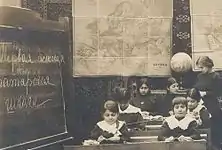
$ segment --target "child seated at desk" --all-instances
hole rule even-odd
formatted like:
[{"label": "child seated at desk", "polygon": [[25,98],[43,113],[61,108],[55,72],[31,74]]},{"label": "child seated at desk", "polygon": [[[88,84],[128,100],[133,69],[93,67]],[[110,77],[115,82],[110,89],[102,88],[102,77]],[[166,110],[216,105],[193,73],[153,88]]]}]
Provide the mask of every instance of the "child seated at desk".
[{"label": "child seated at desk", "polygon": [[190,141],[194,139],[199,139],[200,137],[200,135],[197,130],[197,125],[196,120],[188,115],[187,114],[187,101],[185,97],[180,97],[182,96],[178,97],[175,97],[172,102],[173,109],[173,113],[175,113],[171,116],[166,118],[164,122],[163,122],[161,134],[162,135],[158,136],[158,140],[163,141],[176,141],[174,140],[181,141]]},{"label": "child seated at desk", "polygon": [[180,92],[179,91],[179,84],[175,78],[171,77],[169,78],[168,78],[166,87],[167,93],[163,98],[162,103],[163,104],[159,106],[160,112],[161,110],[161,115],[165,117],[167,117],[173,114],[172,107],[172,101],[175,97],[179,96],[183,96],[187,93],[184,94]]},{"label": "child seated at desk", "polygon": [[193,88],[191,89],[187,92],[188,108],[188,114],[192,115],[190,116],[196,119],[198,126],[198,128],[209,128],[210,126],[210,115],[207,109],[201,102],[201,97],[200,93],[197,89]]},{"label": "child seated at desk", "polygon": [[141,78],[137,84],[138,88],[138,92],[137,96],[130,101],[130,104],[141,109],[143,117],[144,116],[148,116],[153,115],[151,116],[159,115],[157,106],[158,102],[158,98],[155,95],[151,94],[151,89],[149,81],[148,83],[148,78]]},{"label": "child seated at desk", "polygon": [[130,92],[125,88],[116,88],[115,91],[115,98],[118,102],[119,114],[119,118],[121,121],[125,121],[127,123],[127,127],[131,129],[145,129],[145,124],[143,122],[143,118],[141,114],[141,109],[131,105],[130,102]]},{"label": "child seated at desk", "polygon": [[[119,112],[118,108],[118,104],[116,102],[109,100],[107,101],[106,101],[103,108],[102,115],[104,119],[96,124],[95,128],[92,130],[91,135],[91,139],[97,141],[99,145],[100,144],[104,144],[119,143],[123,143],[123,142],[128,140],[129,138],[128,134],[128,130],[126,126],[125,122],[121,121],[118,120]],[[87,144],[90,145],[92,144]]]}]

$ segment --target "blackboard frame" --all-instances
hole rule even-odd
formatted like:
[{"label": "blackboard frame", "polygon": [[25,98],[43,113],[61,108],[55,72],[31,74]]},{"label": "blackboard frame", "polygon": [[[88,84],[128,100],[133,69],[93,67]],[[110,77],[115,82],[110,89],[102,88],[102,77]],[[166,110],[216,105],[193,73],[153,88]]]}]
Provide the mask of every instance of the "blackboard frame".
[{"label": "blackboard frame", "polygon": [[[52,40],[48,40],[48,44],[54,44],[61,47],[62,51],[62,55],[66,58],[63,59],[65,59],[64,63],[61,64],[61,70],[60,74],[61,80],[61,85],[64,86],[63,82],[68,83],[67,81],[69,77],[69,69],[67,69],[71,67],[67,67],[70,59],[68,58],[69,54],[69,49],[68,36],[67,32],[64,31],[66,30],[56,30],[44,29],[46,28],[39,30],[38,28],[37,30],[28,26],[23,28],[19,27],[13,27],[1,26],[0,24],[0,29],[4,28],[8,32],[1,32],[0,37],[1,40],[4,39],[3,41],[12,40],[19,41],[23,38],[20,38],[28,35],[29,36],[25,38],[31,38],[31,35],[36,34],[42,36],[37,36],[33,39],[39,41],[43,42],[40,44],[45,44],[44,42],[46,34],[49,39],[50,39],[50,36]],[[13,145],[0,148],[2,150],[15,148],[17,149],[21,148],[22,149],[35,146],[41,145],[47,142],[51,142],[60,140],[63,138],[67,137],[68,131],[67,127],[66,112],[66,106],[65,101],[64,90],[67,90],[67,88],[63,89],[62,87],[63,103],[63,107],[64,123],[65,121],[64,128],[65,126],[64,132],[44,137],[29,141],[16,144]],[[51,24],[57,23],[59,22],[54,22]],[[65,79],[63,78],[65,75]]]}]

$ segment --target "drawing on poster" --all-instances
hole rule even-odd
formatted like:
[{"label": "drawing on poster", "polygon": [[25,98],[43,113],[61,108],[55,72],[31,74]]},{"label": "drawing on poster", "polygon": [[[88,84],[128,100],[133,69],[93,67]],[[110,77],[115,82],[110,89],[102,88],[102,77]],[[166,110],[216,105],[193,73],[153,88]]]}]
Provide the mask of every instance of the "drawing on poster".
[{"label": "drawing on poster", "polygon": [[[206,0],[193,0],[191,3],[191,7],[192,27],[192,41],[193,49],[192,51],[194,71],[197,71],[198,69],[195,63],[197,59],[201,56],[208,56],[212,59],[214,60],[214,67],[217,71],[222,69],[221,59],[222,55],[222,1],[218,0],[214,0],[210,1]],[[200,8],[200,4],[201,2],[201,6]]]},{"label": "drawing on poster", "polygon": [[[171,74],[169,65],[171,56],[171,41],[172,11],[172,0],[165,0],[164,2],[161,0],[140,0],[136,1],[128,0],[105,0],[101,1],[81,0],[77,0],[73,3],[75,10],[74,15],[74,56],[73,75],[76,76],[105,75],[154,75],[167,76]],[[87,7],[87,11],[79,9],[79,8]]]}]

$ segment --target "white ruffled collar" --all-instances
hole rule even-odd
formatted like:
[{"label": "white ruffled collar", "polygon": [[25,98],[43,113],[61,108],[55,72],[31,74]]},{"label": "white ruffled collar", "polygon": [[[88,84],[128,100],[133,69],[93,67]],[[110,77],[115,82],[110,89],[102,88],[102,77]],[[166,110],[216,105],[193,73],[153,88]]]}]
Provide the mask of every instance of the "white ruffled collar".
[{"label": "white ruffled collar", "polygon": [[103,120],[103,121],[98,122],[97,124],[99,127],[100,128],[104,131],[106,131],[110,133],[116,134],[118,131],[119,133],[119,131],[125,123],[126,122],[120,121],[117,122],[119,123],[115,123],[111,125],[107,123],[107,122]]},{"label": "white ruffled collar", "polygon": [[188,115],[187,115],[181,120],[176,119],[175,115],[171,115],[173,116],[167,117],[165,121],[167,122],[170,129],[174,129],[178,127],[184,130],[188,129],[189,124],[193,121],[195,121],[195,119],[191,117]]}]

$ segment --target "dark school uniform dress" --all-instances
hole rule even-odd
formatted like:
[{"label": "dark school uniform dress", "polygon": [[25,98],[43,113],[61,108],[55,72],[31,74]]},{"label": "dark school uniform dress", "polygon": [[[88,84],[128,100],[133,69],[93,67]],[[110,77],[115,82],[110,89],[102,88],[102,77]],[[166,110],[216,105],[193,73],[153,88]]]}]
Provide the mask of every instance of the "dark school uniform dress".
[{"label": "dark school uniform dress", "polygon": [[[111,125],[106,122],[104,120],[97,123],[94,128],[91,132],[91,139],[99,141],[101,143],[99,144],[109,144],[118,143],[122,143],[129,140],[129,136],[127,127],[125,122],[121,121],[117,121],[117,122]],[[119,141],[115,141],[109,140],[109,138],[113,137],[116,136],[120,137],[120,139]],[[105,140],[100,141],[99,140],[101,136]]]},{"label": "dark school uniform dress", "polygon": [[165,139],[170,137],[173,136],[175,138],[179,138],[181,135],[191,137],[193,139],[200,139],[200,135],[197,130],[197,124],[195,119],[187,115],[183,118],[184,119],[179,120],[173,115],[171,116],[166,118],[164,122],[163,123],[161,131],[161,135],[158,136],[158,140],[160,141],[164,141]]},{"label": "dark school uniform dress", "polygon": [[212,72],[210,73],[202,73],[198,74],[196,84],[195,83],[194,87],[201,91],[205,91],[206,93],[206,95],[202,98],[207,109],[212,116],[211,119],[211,126],[212,142],[215,146],[219,146],[220,142],[222,142],[222,127],[221,129],[222,123],[222,113],[217,97],[220,93],[222,91],[221,86],[222,88],[221,79],[218,72]]},{"label": "dark school uniform dress", "polygon": [[158,101],[157,96],[150,94],[146,94],[148,95],[138,95],[133,99],[130,101],[130,104],[141,109],[141,111],[146,111],[150,113],[150,115],[159,115],[158,110],[158,105],[157,107]]},{"label": "dark school uniform dress", "polygon": [[200,104],[198,104],[196,108],[194,108],[191,112],[188,108],[188,112],[187,113],[196,119],[198,126],[198,128],[209,128],[210,126],[210,121],[211,115],[207,110],[207,109],[204,105]]},{"label": "dark school uniform dress", "polygon": [[131,129],[143,129],[141,130],[145,129],[145,123],[143,122],[143,118],[141,114],[141,109],[131,105],[130,103],[129,106],[124,110],[122,110],[119,106],[119,120],[127,122],[126,123],[128,128]]}]

